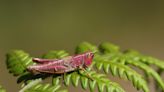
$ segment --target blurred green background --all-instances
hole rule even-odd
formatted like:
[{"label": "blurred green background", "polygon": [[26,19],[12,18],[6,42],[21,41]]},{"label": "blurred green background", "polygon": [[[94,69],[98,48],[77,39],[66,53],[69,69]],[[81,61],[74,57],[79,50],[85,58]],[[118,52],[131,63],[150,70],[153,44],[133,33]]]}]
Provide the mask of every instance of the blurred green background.
[{"label": "blurred green background", "polygon": [[[157,58],[164,59],[164,35],[164,4],[163,0],[116,0],[96,1],[74,0],[76,1],[68,0],[65,1],[61,0],[47,1],[43,0],[25,1],[11,1],[5,0],[7,1],[0,1],[0,84],[4,86],[10,92],[17,92],[20,87],[16,83],[16,78],[9,74],[6,68],[5,61],[5,54],[9,51],[13,49],[22,49],[30,53],[34,56],[38,56],[50,50],[57,50],[64,49],[72,53],[74,52],[74,49],[77,44],[83,41],[88,41],[93,43],[98,44],[105,41],[109,41],[119,45],[122,49],[131,48],[138,50],[142,53],[157,57]],[[129,92],[135,92],[135,89],[130,86],[125,85],[124,82],[123,85]]]}]

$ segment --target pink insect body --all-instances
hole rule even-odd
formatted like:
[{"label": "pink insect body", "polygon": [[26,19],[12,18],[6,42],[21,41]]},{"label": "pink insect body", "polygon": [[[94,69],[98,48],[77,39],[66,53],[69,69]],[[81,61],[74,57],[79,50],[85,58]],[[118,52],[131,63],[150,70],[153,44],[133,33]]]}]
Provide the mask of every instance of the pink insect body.
[{"label": "pink insect body", "polygon": [[27,70],[31,72],[47,73],[56,74],[62,74],[68,72],[69,72],[82,68],[86,68],[90,65],[91,65],[94,54],[91,52],[85,52],[87,53],[80,54],[73,56],[69,56],[62,59],[47,59],[33,58],[33,61],[37,63],[38,64],[27,67]]}]

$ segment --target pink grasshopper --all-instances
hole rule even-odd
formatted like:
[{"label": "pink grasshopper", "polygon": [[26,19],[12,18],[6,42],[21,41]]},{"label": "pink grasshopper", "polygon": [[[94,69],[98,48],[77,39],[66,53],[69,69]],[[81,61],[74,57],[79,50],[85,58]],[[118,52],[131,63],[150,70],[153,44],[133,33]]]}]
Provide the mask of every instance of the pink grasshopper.
[{"label": "pink grasshopper", "polygon": [[27,70],[33,73],[37,72],[40,73],[56,74],[64,74],[68,72],[74,71],[79,69],[82,70],[86,70],[84,69],[91,65],[92,61],[92,60],[94,56],[93,52],[85,52],[87,53],[79,54],[74,56],[70,56],[60,59],[47,59],[33,58],[33,62],[34,62],[38,63],[36,65],[32,65],[28,67],[27,66]]}]

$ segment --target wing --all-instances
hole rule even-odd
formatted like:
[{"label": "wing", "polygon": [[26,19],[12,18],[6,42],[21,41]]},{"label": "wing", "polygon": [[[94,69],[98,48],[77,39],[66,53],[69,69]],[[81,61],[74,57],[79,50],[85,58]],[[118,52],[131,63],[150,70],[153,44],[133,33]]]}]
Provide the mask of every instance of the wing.
[{"label": "wing", "polygon": [[60,74],[68,72],[75,70],[75,68],[74,68],[68,64],[66,63],[62,63],[62,60],[59,61],[61,62],[58,61],[50,63],[46,63],[42,64],[32,65],[27,68],[27,70],[33,73],[33,72],[36,73],[34,72],[38,73],[36,72],[43,73],[56,74]]},{"label": "wing", "polygon": [[72,57],[65,57],[67,58],[59,59],[47,59],[33,58],[33,61],[39,63],[41,64],[39,64],[33,65],[28,67],[28,70],[31,71],[36,71],[42,73],[46,73],[57,74],[61,74],[67,72],[69,72],[75,70],[75,66],[74,68],[71,63],[72,63],[71,58]]},{"label": "wing", "polygon": [[67,68],[63,66],[49,66],[48,68],[42,69],[37,69],[35,70],[41,73],[45,73],[54,74],[60,74],[65,73],[65,72]]},{"label": "wing", "polygon": [[37,58],[33,58],[32,61],[38,63],[43,63],[41,64],[45,63],[54,62],[60,60],[58,59],[43,59]]}]

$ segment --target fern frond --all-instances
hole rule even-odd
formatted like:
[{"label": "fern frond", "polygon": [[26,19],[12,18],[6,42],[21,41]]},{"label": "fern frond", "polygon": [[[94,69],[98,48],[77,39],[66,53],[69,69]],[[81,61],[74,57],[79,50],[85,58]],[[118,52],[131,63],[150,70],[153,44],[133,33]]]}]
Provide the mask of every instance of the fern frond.
[{"label": "fern frond", "polygon": [[139,61],[146,64],[153,65],[154,65],[163,70],[164,70],[164,61],[154,58],[150,56],[143,55],[138,52],[134,50],[128,50],[124,53],[128,56],[126,57],[130,57],[136,60],[137,61]]},{"label": "fern frond", "polygon": [[64,82],[66,86],[70,85],[71,82],[76,88],[78,85],[79,83],[80,85],[79,81],[80,83],[81,81],[81,85],[83,89],[87,89],[88,85],[89,87],[91,92],[95,92],[94,91],[96,87],[96,85],[97,85],[99,92],[104,92],[106,88],[106,92],[125,92],[118,84],[110,81],[109,79],[105,78],[105,75],[103,74],[97,74],[97,73],[93,71],[89,71],[89,75],[93,80],[90,79],[86,73],[87,72],[81,71],[79,72],[81,73],[76,72],[70,73],[72,74],[67,74],[65,78]]},{"label": "fern frond", "polygon": [[6,92],[6,91],[1,85],[0,88],[0,92]]},{"label": "fern frond", "polygon": [[119,52],[119,48],[120,50],[119,46],[117,46],[113,44],[108,42],[103,42],[105,43],[101,43],[99,46],[99,50],[103,53],[114,53]]},{"label": "fern frond", "polygon": [[23,92],[55,92],[60,88],[59,84],[58,86],[52,86],[49,84],[39,84],[35,85],[28,89]]},{"label": "fern frond", "polygon": [[42,79],[40,77],[39,79],[33,80],[28,81],[28,84],[27,85],[23,84],[22,85],[23,88],[18,92],[23,92],[36,85],[42,82]]},{"label": "fern frond", "polygon": [[87,42],[83,42],[79,44],[76,48],[75,53],[77,54],[78,53],[82,53],[87,51],[98,52],[98,48],[94,45],[91,44]]},{"label": "fern frond", "polygon": [[[108,60],[99,60],[97,59],[96,61],[96,56],[93,63],[96,67],[96,69],[101,70],[102,70],[106,73],[109,73],[109,69],[111,71],[112,75],[116,76],[117,75],[121,78],[126,78],[132,82],[135,88],[136,87],[137,89],[141,89],[145,92],[149,92],[149,90],[146,82],[140,74],[139,74],[135,71],[129,67],[125,65],[114,62],[112,62]],[[100,58],[99,56],[98,58]]]},{"label": "fern frond", "polygon": [[30,81],[24,88],[19,91],[20,92],[67,92],[67,90],[59,90],[60,86],[61,88],[60,84],[59,84],[55,86],[48,84],[41,84],[41,81],[43,80],[39,79],[35,79],[37,80]]},{"label": "fern frond", "polygon": [[[159,68],[164,70],[164,66],[162,65],[164,65],[164,61],[162,61],[158,59],[148,56],[140,54],[139,52],[135,50],[130,49],[125,51],[124,52],[123,54],[127,54],[128,56],[129,57],[134,58],[134,59],[144,63],[146,64],[150,64],[155,65]],[[121,52],[119,52],[119,47],[116,45],[108,42],[104,42],[106,43],[103,43],[99,45],[99,49],[102,53],[110,55],[108,54],[115,54],[113,53],[117,52],[117,54],[123,53]]]},{"label": "fern frond", "polygon": [[[133,83],[133,85],[137,90],[141,90],[144,92],[149,92],[149,87],[148,89],[147,83],[143,76],[138,73],[128,65],[132,65],[143,70],[145,75],[146,74],[154,78],[158,85],[164,92],[164,82],[158,73],[152,68],[148,66],[150,65],[154,65],[160,70],[158,71],[163,71],[164,69],[164,62],[161,60],[159,60],[149,56],[143,55],[136,51],[132,50],[121,52],[119,46],[115,45],[111,43],[105,42],[99,45],[99,47],[96,46],[87,42],[83,42],[76,47],[76,49],[75,53],[82,53],[88,51],[93,51],[95,56],[92,63],[85,71],[80,70],[74,71],[67,73],[63,80],[65,85],[68,86],[72,84],[76,88],[79,84],[84,90],[88,89],[92,92],[94,92],[97,88],[99,92],[126,92],[118,84],[109,80],[106,75],[107,75],[110,71],[113,76],[118,76],[122,79],[126,79]],[[62,76],[54,74],[52,77],[52,84],[42,84],[42,79],[43,79],[48,77],[52,75],[46,74],[34,75],[31,73],[26,71],[27,66],[34,64],[36,63],[32,62],[32,57],[29,56],[29,54],[21,50],[15,50],[10,52],[6,54],[7,58],[6,63],[8,70],[9,68],[9,72],[16,76],[21,75],[19,79],[18,78],[18,82],[24,81],[24,85],[26,85],[18,92],[67,92],[67,90],[60,90],[61,85]],[[42,58],[53,59],[61,59],[69,55],[69,53],[64,50],[53,50],[43,55]],[[100,74],[96,72],[91,70],[95,69],[103,71],[107,74]],[[6,92],[1,86],[0,87],[0,92]]]},{"label": "fern frond", "polygon": [[52,78],[52,85],[57,86],[60,82],[61,77],[59,76],[55,76],[55,74]]},{"label": "fern frond", "polygon": [[[147,74],[150,76],[151,76],[155,79],[158,84],[162,89],[163,90],[164,90],[163,87],[164,87],[164,83],[162,79],[158,73],[146,64],[142,62],[138,61],[139,60],[134,57],[131,57],[131,60],[130,57],[131,56],[122,57],[124,56],[118,56],[120,55],[116,56],[118,55],[110,57],[108,55],[103,55],[101,57],[103,58],[103,56],[104,56],[104,60],[105,59],[108,60],[108,59],[112,61],[110,62],[117,62],[121,64],[126,64],[124,63],[129,64],[130,64],[137,67],[141,69]],[[113,60],[110,59],[113,58]],[[103,70],[106,71],[108,70]]]},{"label": "fern frond", "polygon": [[[156,65],[158,68],[163,69],[164,69],[164,62],[149,56],[142,55],[138,52],[134,50],[126,50],[124,53],[120,52],[114,53],[114,54],[108,51],[111,51],[112,48],[109,47],[111,47],[110,45],[114,46],[112,47],[117,47],[115,44],[115,46],[112,44],[108,43],[107,42],[105,46],[101,46],[101,44],[99,48],[100,50],[102,49],[104,50],[103,53],[106,54],[105,59],[107,60],[113,58],[118,59],[116,60],[112,60],[118,62],[122,64],[124,64],[124,63],[133,65],[143,70],[144,70],[145,73],[153,77],[164,91],[163,86],[164,88],[164,83],[159,74],[154,70],[150,67],[147,65],[153,64],[151,65]],[[113,56],[109,55],[112,54],[113,54]]]},{"label": "fern frond", "polygon": [[150,76],[152,76],[156,81],[162,89],[164,92],[164,83],[162,79],[158,73],[150,67],[147,65],[143,63],[133,59],[129,60],[131,59],[127,59],[125,62],[128,64],[134,65],[135,66],[141,69],[147,74]]},{"label": "fern frond", "polygon": [[6,63],[7,67],[8,68],[10,73],[13,73],[14,76],[17,76],[22,74],[26,71],[26,67],[29,65],[33,64],[32,59],[29,55],[30,54],[23,52],[25,51],[19,50],[16,50],[12,51],[6,54],[8,55],[6,55],[7,57]]}]

